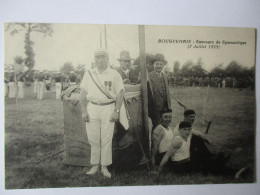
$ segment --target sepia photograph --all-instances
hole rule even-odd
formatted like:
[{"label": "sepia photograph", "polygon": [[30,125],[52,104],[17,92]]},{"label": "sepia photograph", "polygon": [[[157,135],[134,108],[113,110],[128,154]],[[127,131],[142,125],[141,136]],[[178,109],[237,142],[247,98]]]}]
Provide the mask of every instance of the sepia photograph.
[{"label": "sepia photograph", "polygon": [[59,188],[119,186],[142,186],[208,184],[233,184],[256,183],[256,65],[256,28],[231,27],[115,24],[86,24],[19,22],[4,22],[4,185],[5,190],[18,189]]}]

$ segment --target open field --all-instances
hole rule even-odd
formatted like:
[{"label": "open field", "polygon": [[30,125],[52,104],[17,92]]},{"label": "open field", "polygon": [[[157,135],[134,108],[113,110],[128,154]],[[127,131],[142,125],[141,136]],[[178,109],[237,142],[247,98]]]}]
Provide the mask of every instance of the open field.
[{"label": "open field", "polygon": [[[26,88],[25,91],[26,96],[24,100],[19,100],[17,108],[15,100],[6,98],[5,104],[5,189],[37,188],[103,186],[154,185],[189,184],[226,183],[249,183],[255,181],[255,139],[255,96],[254,91],[231,89],[225,89],[209,88],[208,94],[208,101],[206,111],[206,119],[212,121],[208,136],[215,145],[209,146],[211,150],[216,151],[220,150],[232,155],[228,165],[237,168],[248,166],[253,170],[251,175],[244,179],[235,179],[231,177],[223,176],[204,175],[199,173],[184,175],[174,175],[165,171],[158,177],[153,175],[149,175],[145,167],[140,167],[130,172],[116,172],[111,180],[106,179],[99,173],[92,177],[84,174],[90,168],[86,167],[69,166],[62,163],[64,157],[62,153],[46,159],[36,164],[36,161],[63,148],[63,110],[61,101],[55,100],[55,96],[54,92],[49,92],[45,94],[45,99],[40,101],[36,99],[36,95],[32,93],[33,88]],[[171,93],[173,97],[183,103],[186,107],[194,109],[198,115],[202,116],[204,111],[207,88],[172,88]],[[172,106],[174,112],[172,128],[183,118],[183,108],[178,105],[173,99]],[[198,117],[194,125],[195,129],[205,132],[206,126]]]}]

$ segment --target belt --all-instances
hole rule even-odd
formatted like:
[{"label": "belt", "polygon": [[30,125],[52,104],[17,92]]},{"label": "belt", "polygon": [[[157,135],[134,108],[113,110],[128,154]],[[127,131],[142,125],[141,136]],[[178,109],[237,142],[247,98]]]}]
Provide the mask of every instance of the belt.
[{"label": "belt", "polygon": [[115,101],[104,103],[96,102],[90,101],[92,104],[101,106],[108,105],[114,103],[115,103]]}]

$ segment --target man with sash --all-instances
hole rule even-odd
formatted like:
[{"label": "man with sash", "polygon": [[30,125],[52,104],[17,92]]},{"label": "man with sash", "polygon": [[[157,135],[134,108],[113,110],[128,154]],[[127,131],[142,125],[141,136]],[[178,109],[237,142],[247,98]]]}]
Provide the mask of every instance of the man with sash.
[{"label": "man with sash", "polygon": [[122,51],[120,52],[120,56],[117,60],[119,61],[120,65],[120,66],[117,70],[121,76],[124,84],[131,84],[136,82],[138,74],[136,74],[136,71],[134,69],[130,68],[132,58],[130,57],[130,53],[127,51]]},{"label": "man with sash", "polygon": [[[111,178],[111,174],[106,167],[112,164],[112,141],[115,122],[119,120],[119,114],[120,116],[120,123],[122,118],[125,118],[120,115],[126,112],[121,109],[125,108],[123,103],[124,89],[122,78],[118,72],[108,67],[109,57],[107,50],[103,49],[100,49],[95,52],[95,61],[96,67],[93,69],[85,72],[84,76],[80,85],[81,89],[80,96],[80,100],[82,112],[82,118],[86,123],[86,127],[88,139],[91,146],[91,157],[90,161],[92,168],[85,174],[92,175],[99,171],[100,164],[102,173],[106,178]],[[125,123],[124,127],[128,130],[128,123]]]}]

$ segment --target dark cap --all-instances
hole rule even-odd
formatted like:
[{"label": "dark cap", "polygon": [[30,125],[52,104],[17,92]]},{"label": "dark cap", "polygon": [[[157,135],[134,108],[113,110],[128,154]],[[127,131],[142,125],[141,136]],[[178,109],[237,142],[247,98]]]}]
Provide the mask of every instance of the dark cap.
[{"label": "dark cap", "polygon": [[188,116],[196,113],[195,112],[194,110],[187,110],[184,112],[184,116]]},{"label": "dark cap", "polygon": [[191,124],[190,123],[186,121],[182,121],[179,125],[179,129],[187,128],[191,128]]}]

